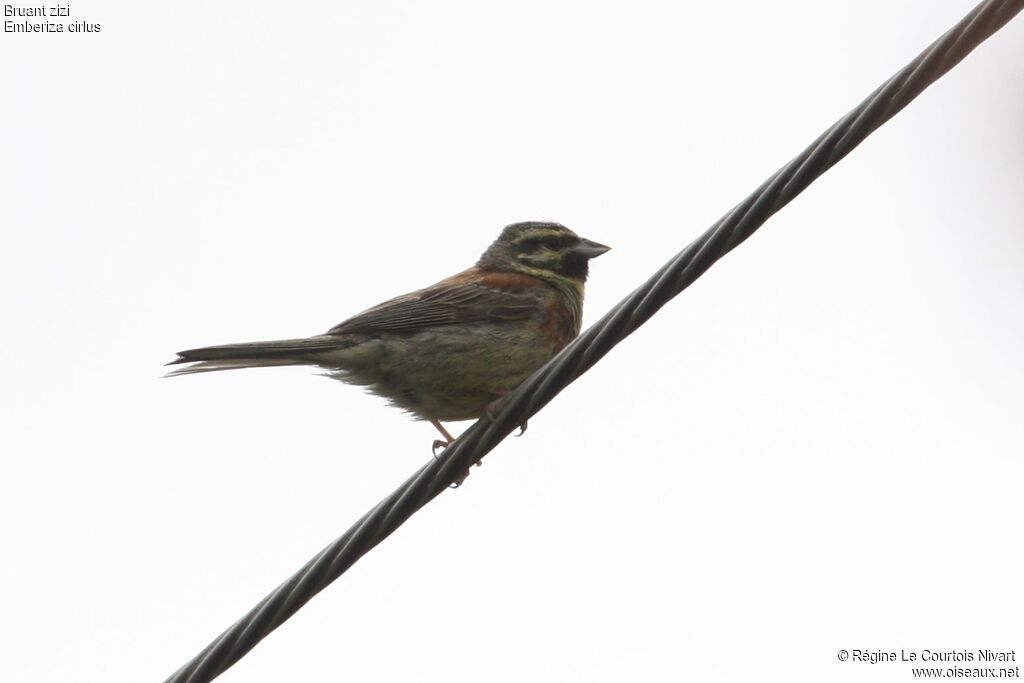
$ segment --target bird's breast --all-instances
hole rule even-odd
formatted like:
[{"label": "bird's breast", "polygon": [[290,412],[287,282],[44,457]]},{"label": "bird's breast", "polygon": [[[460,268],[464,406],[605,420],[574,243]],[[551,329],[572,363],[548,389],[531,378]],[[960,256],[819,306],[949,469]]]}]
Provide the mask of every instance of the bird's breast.
[{"label": "bird's breast", "polygon": [[576,337],[580,330],[581,318],[581,306],[572,298],[560,292],[554,291],[544,306],[541,327],[541,334],[559,351]]}]

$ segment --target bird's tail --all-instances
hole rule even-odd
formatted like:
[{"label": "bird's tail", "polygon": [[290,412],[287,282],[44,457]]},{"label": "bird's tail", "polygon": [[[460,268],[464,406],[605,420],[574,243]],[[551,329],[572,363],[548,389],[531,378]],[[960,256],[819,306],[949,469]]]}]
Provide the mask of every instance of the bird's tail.
[{"label": "bird's tail", "polygon": [[169,371],[165,376],[170,377],[189,374],[234,369],[308,364],[315,363],[315,358],[318,353],[343,348],[347,345],[344,339],[329,335],[322,335],[308,338],[242,343],[205,347],[178,352],[178,357],[166,365],[192,364]]}]

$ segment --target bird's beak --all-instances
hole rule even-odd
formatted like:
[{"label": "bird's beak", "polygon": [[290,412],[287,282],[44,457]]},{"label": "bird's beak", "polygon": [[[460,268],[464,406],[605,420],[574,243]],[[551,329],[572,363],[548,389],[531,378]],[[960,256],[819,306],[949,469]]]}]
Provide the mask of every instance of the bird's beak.
[{"label": "bird's beak", "polygon": [[609,251],[610,247],[597,243],[587,239],[582,239],[579,243],[572,248],[572,252],[587,259],[595,258]]}]

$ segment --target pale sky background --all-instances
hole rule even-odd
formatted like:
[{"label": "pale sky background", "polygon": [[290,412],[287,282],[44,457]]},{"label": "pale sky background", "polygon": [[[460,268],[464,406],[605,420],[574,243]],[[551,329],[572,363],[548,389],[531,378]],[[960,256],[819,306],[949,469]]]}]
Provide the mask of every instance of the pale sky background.
[{"label": "pale sky background", "polygon": [[[75,2],[71,19],[102,24],[98,35],[0,35],[0,189],[3,213],[0,289],[5,365],[0,405],[4,681],[162,681],[426,461],[435,432],[353,388],[292,368],[159,379],[175,351],[201,345],[314,334],[387,297],[432,283],[471,264],[505,224],[524,219],[555,219],[614,249],[593,266],[585,322],[592,322],[972,7],[962,0],[695,2]],[[1011,650],[1024,659],[1024,498],[1024,19],[1018,17],[539,414],[524,437],[502,443],[460,490],[442,495],[221,677],[227,682],[910,681],[909,664],[839,662],[838,650]]]}]

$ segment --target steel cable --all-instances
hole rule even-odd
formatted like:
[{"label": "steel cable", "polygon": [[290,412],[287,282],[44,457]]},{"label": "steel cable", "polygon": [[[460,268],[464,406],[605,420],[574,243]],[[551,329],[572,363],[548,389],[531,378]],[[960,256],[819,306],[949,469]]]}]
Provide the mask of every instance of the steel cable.
[{"label": "steel cable", "polygon": [[986,0],[794,158],[585,332],[505,399],[496,418],[479,420],[445,450],[441,458],[429,462],[369,512],[168,679],[164,683],[205,683],[220,675],[423,506],[446,489],[463,473],[619,343],[732,249],[739,245],[772,216],[974,49],[1024,9],[1024,0]]}]

